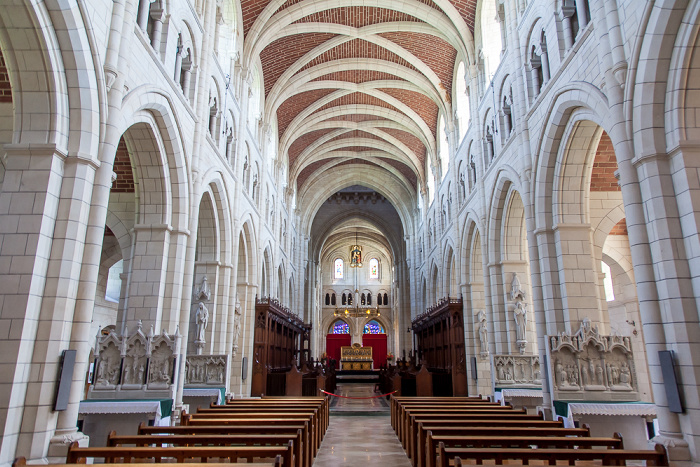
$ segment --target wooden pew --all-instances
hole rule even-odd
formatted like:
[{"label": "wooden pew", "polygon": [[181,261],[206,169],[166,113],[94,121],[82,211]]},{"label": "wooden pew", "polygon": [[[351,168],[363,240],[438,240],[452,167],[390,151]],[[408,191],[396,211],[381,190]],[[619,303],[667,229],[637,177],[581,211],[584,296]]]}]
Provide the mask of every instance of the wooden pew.
[{"label": "wooden pew", "polygon": [[434,435],[461,436],[475,436],[479,435],[492,436],[567,436],[590,437],[590,428],[586,423],[580,428],[566,428],[562,426],[550,427],[535,427],[475,426],[457,426],[425,425],[421,421],[417,427],[417,441],[412,446],[412,459],[417,466],[424,467],[427,463],[426,458],[427,446],[427,432],[432,431]]},{"label": "wooden pew", "polygon": [[[435,435],[429,430],[427,434],[425,460],[425,464],[418,463],[419,466],[436,467],[437,447],[441,444],[447,448],[457,447],[468,448],[519,448],[523,449],[535,447],[539,449],[546,448],[553,448],[558,449],[567,448],[571,449],[575,448],[590,449],[596,447],[610,449],[623,449],[623,441],[621,436],[618,432],[612,437],[552,436],[534,436],[530,435],[514,436],[501,434],[496,436],[480,435],[469,436]],[[549,432],[555,434],[556,430]]]},{"label": "wooden pew", "polygon": [[199,408],[195,415],[208,415],[220,416],[223,414],[245,414],[282,413],[298,413],[300,414],[313,413],[312,423],[318,424],[321,433],[325,433],[327,427],[325,414],[322,414],[322,408],[317,405],[297,405],[291,406],[281,405],[251,404],[238,406],[234,405],[220,406],[213,408]]},{"label": "wooden pew", "polygon": [[285,424],[289,422],[308,422],[309,439],[313,447],[313,454],[315,455],[321,443],[320,429],[317,423],[313,423],[313,419],[312,414],[275,412],[269,413],[257,414],[253,413],[239,414],[203,414],[200,416],[196,414],[190,414],[187,418],[183,417],[183,424],[188,425],[222,425],[251,424]]},{"label": "wooden pew", "polygon": [[301,422],[291,422],[287,424],[242,424],[234,425],[230,424],[224,425],[219,424],[207,426],[206,425],[176,426],[147,426],[143,422],[139,425],[138,432],[139,435],[193,435],[197,436],[204,435],[232,434],[285,434],[292,438],[300,428],[302,431],[302,450],[304,454],[304,462],[311,462],[315,455],[314,447],[310,437],[308,420]]},{"label": "wooden pew", "polygon": [[477,404],[490,403],[489,398],[482,398],[481,396],[455,397],[422,397],[396,396],[392,395],[389,400],[390,402],[390,411],[392,419],[392,428],[394,425],[394,417],[398,410],[399,405],[422,404],[435,404],[439,403],[444,404],[466,404],[473,403]]},{"label": "wooden pew", "polygon": [[645,461],[647,466],[668,466],[668,459],[665,448],[661,445],[656,445],[655,450],[596,449],[530,449],[508,448],[495,449],[483,448],[447,448],[440,442],[438,449],[438,457],[437,466],[442,467],[467,465],[460,459],[468,459],[481,466],[484,460],[494,460],[496,465],[502,465],[504,460],[521,460],[524,466],[532,460],[546,461],[551,465],[557,465],[557,461],[567,461],[568,465],[577,465],[575,461],[601,462],[596,465],[627,465],[626,461]]},{"label": "wooden pew", "polygon": [[151,459],[155,462],[160,462],[164,459],[174,459],[178,463],[183,462],[187,459],[199,459],[203,462],[208,462],[209,459],[228,459],[232,462],[236,462],[240,459],[271,458],[282,457],[282,466],[287,467],[294,467],[294,454],[293,441],[290,440],[286,446],[236,446],[232,447],[212,446],[195,446],[161,447],[144,446],[130,447],[79,447],[77,442],[73,442],[69,447],[65,463],[85,463],[89,459],[99,458],[104,459],[105,463],[130,463],[136,459]]},{"label": "wooden pew", "polygon": [[[232,463],[208,463],[207,467],[282,467],[282,457],[277,455],[274,462],[266,463],[240,463],[236,462]],[[14,460],[12,467],[26,467],[26,458],[20,457]],[[71,464],[51,464],[52,466],[61,467],[84,467],[86,464],[77,464],[73,463]],[[130,463],[129,467],[153,467],[153,463]],[[200,463],[178,463],[178,467],[202,467]]]},{"label": "wooden pew", "polygon": [[311,467],[311,461],[303,452],[303,431],[299,428],[293,438],[288,434],[268,434],[254,433],[242,434],[172,435],[160,435],[156,434],[144,435],[117,435],[115,431],[109,432],[106,447],[113,447],[129,445],[140,446],[161,446],[165,444],[175,446],[235,446],[239,445],[248,446],[286,446],[291,438],[294,444],[295,467]]},{"label": "wooden pew", "polygon": [[[454,427],[461,428],[469,426],[470,427],[527,428],[533,429],[552,428],[563,428],[563,421],[558,421],[534,420],[533,419],[515,418],[467,418],[445,419],[423,419],[418,421],[418,423],[422,422],[425,426],[438,427]],[[425,450],[425,443],[421,444],[417,434],[418,430],[416,425],[411,434],[407,439],[407,444],[404,448],[411,459],[415,459],[418,454],[418,449]]]},{"label": "wooden pew", "polygon": [[[452,417],[459,415],[466,415],[477,414],[489,416],[499,414],[518,416],[528,415],[524,409],[514,409],[509,406],[502,406],[481,406],[465,407],[457,406],[450,408],[425,408],[421,407],[417,408],[405,407],[401,407],[397,419],[397,426],[395,430],[400,438],[405,433],[409,433],[408,429],[411,422],[411,418],[434,415],[434,418],[445,416]],[[534,415],[528,416],[534,419],[540,419],[542,418]]]},{"label": "wooden pew", "polygon": [[544,422],[543,418],[541,414],[535,415],[526,414],[524,411],[515,413],[458,413],[452,414],[448,413],[434,414],[429,413],[423,414],[410,414],[407,418],[399,434],[399,438],[405,449],[410,441],[415,438],[416,428],[417,423],[426,420],[439,420],[440,425],[454,421],[463,425],[471,424],[474,421],[487,421],[495,422],[499,421],[508,422],[512,421],[521,423],[534,422]]},{"label": "wooden pew", "polygon": [[282,407],[287,408],[308,407],[320,409],[320,415],[324,422],[324,433],[327,428],[329,421],[330,404],[328,398],[322,397],[305,397],[307,398],[293,399],[288,398],[280,399],[231,399],[222,405],[211,404],[210,409],[224,410],[229,407],[248,407],[252,408],[261,407]]}]

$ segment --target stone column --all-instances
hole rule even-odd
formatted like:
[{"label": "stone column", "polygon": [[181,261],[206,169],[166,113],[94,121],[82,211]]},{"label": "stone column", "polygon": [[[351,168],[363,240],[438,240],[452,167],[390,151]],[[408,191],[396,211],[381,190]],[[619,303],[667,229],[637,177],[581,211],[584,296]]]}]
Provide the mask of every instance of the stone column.
[{"label": "stone column", "polygon": [[153,21],[152,25],[151,38],[151,45],[154,50],[159,54],[160,52],[160,48],[162,32],[163,15],[164,11],[163,9],[154,9],[150,12],[150,16]]},{"label": "stone column", "polygon": [[572,7],[563,6],[559,14],[561,19],[563,31],[564,42],[565,48],[565,52],[568,52],[573,46],[574,42],[573,29],[571,21],[571,18],[575,10]]},{"label": "stone column", "polygon": [[151,0],[140,0],[139,6],[138,10],[137,23],[140,29],[145,33],[147,33],[147,30],[149,14],[151,4]]},{"label": "stone column", "polygon": [[[5,376],[0,383],[0,412],[4,414],[1,427],[0,463],[9,465],[17,454],[39,460],[46,458],[46,450],[56,422],[56,415],[41,397],[41,392],[49,384],[53,387],[60,351],[65,348],[63,330],[67,326],[58,326],[58,336],[50,336],[52,313],[54,308],[58,311],[56,321],[70,320],[75,296],[70,297],[70,290],[58,290],[58,283],[63,279],[57,274],[65,267],[66,286],[75,287],[81,264],[71,264],[84,238],[84,226],[67,224],[67,208],[76,207],[75,215],[81,216],[81,197],[71,207],[70,192],[62,193],[62,179],[65,173],[65,154],[53,145],[5,145],[5,175],[0,194],[0,261],[6,265],[0,278],[0,329],[4,329],[2,360],[2,369]],[[74,176],[79,176],[78,164],[73,164]],[[61,255],[61,246],[65,242],[66,255]],[[75,229],[75,236],[66,232],[69,227]],[[67,178],[66,187],[70,190],[73,183]],[[40,328],[46,333],[46,337],[37,334]],[[53,232],[58,228],[59,235],[54,239]]]},{"label": "stone column", "polygon": [[576,329],[581,321],[587,317],[594,323],[602,323],[601,333],[609,329],[609,323],[602,315],[598,306],[599,300],[599,291],[595,271],[601,270],[593,262],[593,256],[590,224],[559,224],[554,228],[555,246],[557,253],[557,259],[564,317],[565,321]]}]

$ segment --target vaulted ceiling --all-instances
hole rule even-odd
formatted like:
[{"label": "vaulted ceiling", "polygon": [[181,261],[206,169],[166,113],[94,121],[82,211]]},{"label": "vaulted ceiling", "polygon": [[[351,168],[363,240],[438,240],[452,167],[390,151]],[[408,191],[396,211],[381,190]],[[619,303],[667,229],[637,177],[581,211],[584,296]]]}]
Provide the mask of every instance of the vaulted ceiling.
[{"label": "vaulted ceiling", "polygon": [[435,162],[438,115],[441,110],[450,122],[453,73],[457,58],[473,62],[473,31],[477,0],[263,0],[242,0],[245,41],[244,55],[248,62],[259,55],[262,63],[265,100],[264,116],[268,122],[276,114],[278,124],[279,154],[288,156],[290,181],[300,189],[309,178],[341,165],[356,164],[385,172],[412,190],[425,183],[426,157]]}]

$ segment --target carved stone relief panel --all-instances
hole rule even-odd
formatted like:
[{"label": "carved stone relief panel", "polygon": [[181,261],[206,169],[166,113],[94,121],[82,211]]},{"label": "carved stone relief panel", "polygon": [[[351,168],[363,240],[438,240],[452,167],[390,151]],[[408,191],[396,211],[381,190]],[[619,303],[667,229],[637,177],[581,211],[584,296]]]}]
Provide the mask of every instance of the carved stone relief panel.
[{"label": "carved stone relief panel", "polygon": [[127,342],[126,355],[124,359],[122,382],[122,388],[140,388],[145,382],[145,378],[148,360],[147,355],[147,345],[146,338],[137,333],[129,338]]},{"label": "carved stone relief panel", "polygon": [[572,335],[564,333],[548,337],[553,390],[555,400],[627,401],[638,401],[639,397],[634,361],[629,336],[604,336],[599,334],[596,328],[590,327],[590,321],[584,320],[579,331]]},{"label": "carved stone relief panel", "polygon": [[185,370],[185,387],[200,387],[204,385],[215,385],[220,386],[225,385],[225,381],[228,363],[228,355],[190,355],[186,357]]},{"label": "carved stone relief panel", "polygon": [[115,335],[110,339],[106,339],[100,345],[100,352],[97,361],[97,367],[94,388],[103,388],[108,389],[116,387],[120,380],[120,372],[122,360],[120,350],[121,344]]},{"label": "carved stone relief panel", "polygon": [[541,387],[541,377],[540,360],[538,355],[494,355],[495,381],[496,386],[540,387]]}]

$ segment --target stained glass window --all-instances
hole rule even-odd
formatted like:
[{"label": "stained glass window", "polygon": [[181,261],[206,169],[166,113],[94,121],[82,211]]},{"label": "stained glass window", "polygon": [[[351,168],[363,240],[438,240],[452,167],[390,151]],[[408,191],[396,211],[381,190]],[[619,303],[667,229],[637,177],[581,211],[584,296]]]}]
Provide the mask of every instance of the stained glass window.
[{"label": "stained glass window", "polygon": [[348,334],[350,333],[349,329],[349,325],[345,322],[341,320],[337,320],[333,325],[331,330],[331,334]]},{"label": "stained glass window", "polygon": [[371,260],[370,258],[370,279],[377,279],[379,278],[378,265],[378,261],[376,258],[372,258]]},{"label": "stained glass window", "polygon": [[344,263],[342,259],[338,257],[335,261],[334,266],[334,278],[337,279],[342,279],[343,277],[343,269]]},{"label": "stained glass window", "polygon": [[364,327],[363,333],[366,334],[384,334],[385,332],[383,326],[375,320],[371,320],[371,321],[367,323]]}]

